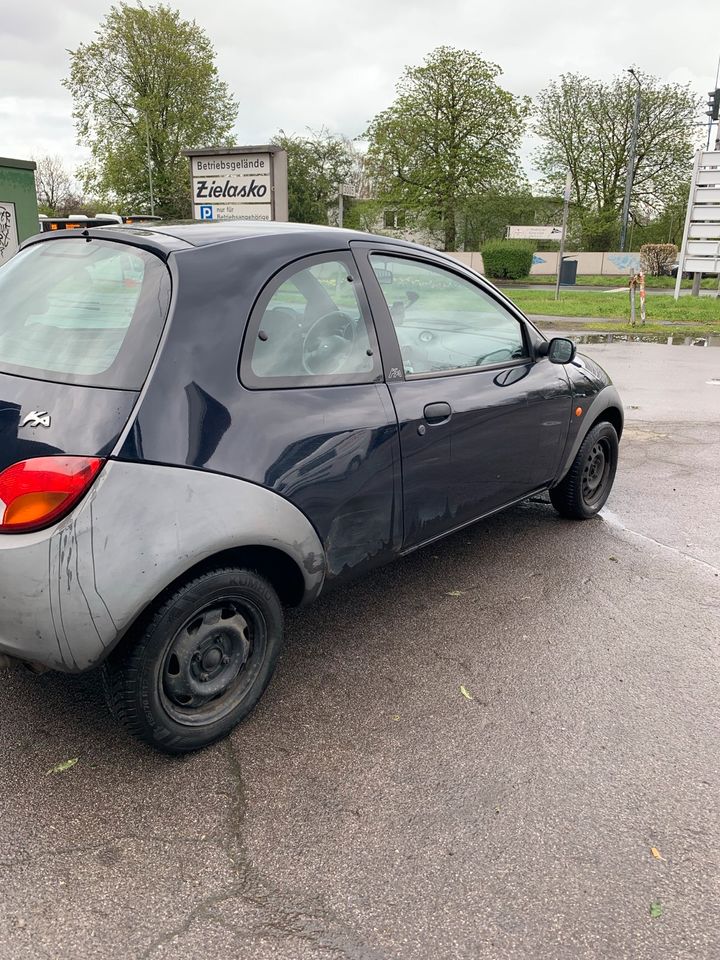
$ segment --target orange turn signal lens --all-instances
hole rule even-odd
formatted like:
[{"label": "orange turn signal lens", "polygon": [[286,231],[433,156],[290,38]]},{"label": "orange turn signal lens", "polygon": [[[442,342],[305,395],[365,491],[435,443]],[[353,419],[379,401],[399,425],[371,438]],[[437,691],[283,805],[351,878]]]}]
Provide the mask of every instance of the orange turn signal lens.
[{"label": "orange turn signal lens", "polygon": [[581,416],[583,412],[583,408],[581,407],[577,407],[575,411],[575,413],[576,417],[577,417]]},{"label": "orange turn signal lens", "polygon": [[14,526],[32,524],[54,512],[67,499],[67,494],[58,492],[39,492],[37,493],[27,493],[16,498],[11,504],[6,507],[3,519],[3,525]]}]

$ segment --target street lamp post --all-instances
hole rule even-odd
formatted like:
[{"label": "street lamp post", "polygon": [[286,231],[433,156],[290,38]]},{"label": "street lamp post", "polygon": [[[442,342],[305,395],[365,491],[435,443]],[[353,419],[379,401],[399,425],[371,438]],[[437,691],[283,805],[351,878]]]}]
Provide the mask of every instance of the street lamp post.
[{"label": "street lamp post", "polygon": [[634,171],[640,113],[641,97],[641,82],[634,69],[630,68],[627,72],[633,77],[637,84],[633,125],[631,135],[629,155],[626,178],[625,194],[623,203],[620,245],[620,251],[624,253],[627,230],[631,195],[634,177]]},{"label": "street lamp post", "polygon": [[152,166],[150,145],[149,128],[147,113],[145,113],[144,116],[145,122],[146,142],[147,164],[149,183],[149,188],[150,210],[151,216],[154,216],[154,198],[152,172]]}]

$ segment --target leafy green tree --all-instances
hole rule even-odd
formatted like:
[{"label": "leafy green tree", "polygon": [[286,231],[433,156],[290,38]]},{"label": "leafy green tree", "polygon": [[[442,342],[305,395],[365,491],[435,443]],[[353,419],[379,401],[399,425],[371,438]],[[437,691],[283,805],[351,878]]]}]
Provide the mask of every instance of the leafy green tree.
[{"label": "leafy green tree", "polygon": [[93,158],[79,173],[85,189],[128,210],[148,207],[149,197],[147,154],[149,145],[157,212],[166,217],[189,215],[190,207],[188,160],[182,155],[183,148],[232,143],[231,132],[238,108],[225,83],[219,79],[213,46],[205,32],[193,21],[182,20],[178,12],[163,4],[146,8],[122,2],[112,7],[96,32],[96,40],[79,45],[71,54],[70,75],[63,82],[72,95],[78,140],[89,147]]},{"label": "leafy green tree", "polygon": [[363,232],[378,233],[385,233],[382,223],[385,205],[382,200],[364,197],[359,199],[347,199],[345,205],[344,226],[349,229],[355,229]]},{"label": "leafy green tree", "polygon": [[639,250],[641,245],[648,243],[660,244],[665,243],[673,243],[679,247],[682,241],[690,185],[689,180],[679,183],[675,194],[669,199],[661,213],[644,222],[636,223],[631,220],[630,249]]},{"label": "leafy green tree", "polygon": [[337,207],[339,186],[348,182],[351,177],[356,161],[351,142],[342,136],[334,135],[324,128],[319,131],[308,130],[307,136],[292,135],[280,130],[273,142],[288,152],[288,186],[289,220],[297,222],[328,224],[331,207]]},{"label": "leafy green tree", "polygon": [[520,165],[517,151],[529,107],[528,99],[516,97],[498,85],[501,67],[483,59],[473,51],[441,46],[430,53],[421,65],[407,67],[397,86],[397,95],[393,104],[373,119],[366,134],[369,141],[368,163],[379,193],[387,202],[402,205],[421,213],[428,227],[442,229],[445,249],[456,249],[459,217],[469,201],[484,191],[502,189],[515,182]]},{"label": "leafy green tree", "polygon": [[[520,182],[514,191],[489,190],[469,199],[463,209],[458,230],[458,236],[464,249],[469,250],[479,250],[487,241],[505,238],[508,225],[515,224],[561,224],[563,205],[562,198],[536,196],[532,194],[528,185]],[[549,245],[551,249],[557,249],[556,244],[551,241]]]},{"label": "leafy green tree", "polygon": [[[609,82],[596,81],[581,75],[569,73],[550,83],[537,97],[533,131],[544,140],[534,157],[549,187],[560,194],[568,170],[572,177],[574,202],[585,212],[583,238],[586,249],[607,249],[617,243],[630,148],[637,84],[630,76],[622,75]],[[687,179],[698,131],[697,122],[700,100],[687,86],[661,83],[656,77],[638,73],[641,86],[641,107],[631,201],[631,214],[635,222],[642,223],[658,215],[673,199],[679,184]]]}]

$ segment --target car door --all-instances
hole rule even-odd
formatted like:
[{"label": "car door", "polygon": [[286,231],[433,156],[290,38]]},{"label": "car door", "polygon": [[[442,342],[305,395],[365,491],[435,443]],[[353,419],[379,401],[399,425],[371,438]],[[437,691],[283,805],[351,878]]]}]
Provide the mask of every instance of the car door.
[{"label": "car door", "polygon": [[[347,250],[294,260],[270,280],[256,302],[247,327],[239,370],[244,391],[235,444],[227,453],[240,459],[233,471],[270,488],[298,506],[313,523],[326,549],[328,580],[354,576],[391,558],[399,549],[400,464],[396,417],[385,386],[373,324],[354,261]],[[251,473],[245,453],[246,443],[254,446]]]},{"label": "car door", "polygon": [[411,548],[520,499],[543,487],[554,475],[567,430],[571,403],[569,380],[562,367],[534,357],[531,329],[510,305],[471,274],[455,268],[442,258],[406,249],[359,242],[353,246],[376,318],[384,356],[391,363],[385,374],[399,424],[403,474],[404,549]]}]

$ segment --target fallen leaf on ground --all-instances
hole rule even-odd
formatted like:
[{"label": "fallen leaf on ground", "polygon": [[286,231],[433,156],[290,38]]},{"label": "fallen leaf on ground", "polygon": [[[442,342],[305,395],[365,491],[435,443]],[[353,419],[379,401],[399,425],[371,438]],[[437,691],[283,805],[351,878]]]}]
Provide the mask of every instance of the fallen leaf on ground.
[{"label": "fallen leaf on ground", "polygon": [[613,556],[611,556],[610,555],[609,560],[615,562],[619,562],[617,557]]},{"label": "fallen leaf on ground", "polygon": [[475,698],[473,696],[464,685],[460,685],[460,691],[464,698],[471,701]]},{"label": "fallen leaf on ground", "polygon": [[652,847],[651,852],[653,856],[656,860],[663,860],[666,858],[663,858],[660,852],[656,847]]},{"label": "fallen leaf on ground", "polygon": [[58,774],[67,771],[78,763],[79,758],[73,758],[64,761],[47,771],[47,774]]},{"label": "fallen leaf on ground", "polygon": [[390,718],[394,721],[398,721],[400,720],[400,716],[398,715],[394,715]]},{"label": "fallen leaf on ground", "polygon": [[658,902],[653,902],[650,906],[650,918],[657,918],[661,917],[663,912],[662,905]]},{"label": "fallen leaf on ground", "polygon": [[447,593],[448,596],[457,597],[461,596],[462,595],[462,591],[456,590],[452,590]]}]

